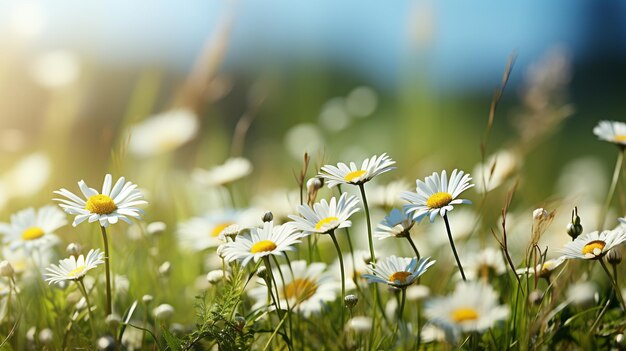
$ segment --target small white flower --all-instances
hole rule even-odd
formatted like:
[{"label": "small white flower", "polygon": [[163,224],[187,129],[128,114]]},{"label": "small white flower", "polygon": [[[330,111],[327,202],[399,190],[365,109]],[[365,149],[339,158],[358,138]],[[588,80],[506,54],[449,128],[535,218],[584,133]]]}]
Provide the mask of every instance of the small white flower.
[{"label": "small white flower", "polygon": [[129,151],[133,154],[140,157],[147,157],[161,154],[172,151],[190,141],[196,134],[199,128],[199,123],[198,118],[195,113],[190,110],[184,109],[175,109],[151,117],[131,127],[128,132],[130,138],[128,146]]},{"label": "small white flower", "polygon": [[198,168],[193,171],[192,178],[200,184],[207,186],[219,186],[228,184],[240,179],[248,175],[252,172],[252,165],[249,160],[239,157],[237,158],[229,158],[223,165],[216,166],[209,170],[206,170]]},{"label": "small white flower", "polygon": [[338,163],[337,166],[327,165],[323,166],[319,175],[320,176],[326,179],[327,185],[331,188],[340,184],[349,184],[360,185],[370,180],[378,175],[389,171],[395,169],[392,165],[396,163],[384,152],[382,155],[378,156],[375,155],[370,158],[363,161],[361,167],[358,169],[355,163],[351,162],[349,166],[344,163]]},{"label": "small white flower", "polygon": [[153,314],[156,319],[163,320],[167,320],[171,318],[174,314],[175,311],[173,306],[172,306],[168,304],[162,304],[153,309]]},{"label": "small white flower", "polygon": [[95,250],[91,249],[85,258],[82,254],[77,259],[74,255],[59,261],[59,265],[52,265],[45,270],[49,273],[44,274],[48,277],[45,279],[49,284],[56,283],[60,285],[65,281],[72,280],[76,281],[82,279],[88,271],[97,267],[98,265],[103,264],[104,253],[99,251],[99,249]]},{"label": "small white flower", "polygon": [[97,221],[104,227],[108,227],[108,225],[117,223],[120,219],[130,224],[131,222],[128,217],[139,219],[144,212],[136,206],[147,204],[137,186],[131,182],[126,182],[124,177],[119,178],[112,188],[112,178],[110,174],[106,174],[101,192],[87,186],[83,180],[77,183],[85,199],[83,199],[69,191],[63,188],[53,193],[66,197],[68,199],[53,199],[60,202],[59,206],[65,210],[68,214],[76,216],[72,224],[76,226],[86,220],[91,223]]},{"label": "small white flower", "polygon": [[598,125],[594,127],[593,132],[599,139],[617,144],[622,146],[626,146],[626,123],[622,122],[614,121],[600,121]]},{"label": "small white flower", "polygon": [[415,223],[411,216],[404,211],[394,208],[383,220],[382,222],[378,224],[374,236],[380,240],[393,237],[398,238],[409,236],[409,232]]},{"label": "small white flower", "polygon": [[448,339],[457,340],[463,332],[467,332],[476,331],[481,332],[491,327],[498,321],[506,319],[509,314],[508,308],[502,305],[498,305],[498,296],[491,286],[478,281],[470,282],[459,282],[453,294],[449,296],[433,298],[427,301],[425,306],[424,313],[431,323],[445,330]]},{"label": "small white flower", "polygon": [[517,269],[516,272],[519,275],[527,274],[531,275],[536,274],[543,278],[548,278],[556,268],[558,268],[561,264],[565,262],[566,258],[567,257],[561,256],[557,258],[545,260],[544,264],[539,264],[535,267],[530,267]]},{"label": "small white flower", "polygon": [[600,232],[596,231],[578,236],[574,241],[569,242],[562,248],[561,252],[567,260],[573,258],[590,259],[600,259],[610,250],[626,241],[626,230],[622,227],[618,227],[617,229]]},{"label": "small white flower", "polygon": [[239,221],[240,213],[235,211],[217,211],[202,217],[195,217],[178,224],[177,233],[181,246],[186,249],[196,251],[201,251],[218,246],[225,242],[226,229],[232,230]]},{"label": "small white flower", "polygon": [[59,238],[53,232],[67,223],[65,216],[62,211],[53,206],[46,206],[36,210],[31,207],[16,213],[11,216],[11,223],[0,223],[0,233],[4,234],[4,242],[9,243],[9,247],[13,250],[22,247],[27,251],[37,248],[47,248],[59,242]]},{"label": "small white flower", "polygon": [[453,210],[453,205],[460,204],[471,204],[471,201],[464,199],[456,199],[462,192],[474,186],[475,185],[470,183],[471,178],[470,175],[456,169],[452,172],[448,183],[446,171],[442,171],[441,176],[435,171],[431,176],[427,177],[423,183],[420,179],[416,180],[416,192],[402,192],[401,198],[411,203],[403,207],[407,213],[413,213],[413,219],[418,222],[428,215],[432,223],[439,213],[442,217],[448,212]]},{"label": "small white flower", "polygon": [[358,333],[365,333],[370,332],[372,324],[372,318],[364,316],[356,316],[347,321],[345,328],[347,330],[351,330]]},{"label": "small white flower", "polygon": [[506,150],[502,150],[489,157],[485,164],[480,164],[476,165],[472,173],[477,181],[476,188],[479,193],[484,193],[496,189],[514,174],[517,169],[519,163],[518,159],[513,152]]},{"label": "small white flower", "polygon": [[[291,262],[291,272],[287,265],[281,265],[280,269],[285,275],[285,282],[279,279],[276,282],[279,295],[279,304],[282,310],[287,308],[286,299],[289,303],[289,306],[295,311],[302,314],[307,317],[314,313],[321,311],[325,303],[335,300],[340,289],[340,282],[336,280],[331,272],[326,271],[326,264],[319,262],[315,262],[308,264],[303,260]],[[263,280],[259,278],[259,286],[250,290],[249,294],[256,302],[253,308],[260,308],[266,305],[268,300],[267,289]],[[279,273],[278,270],[274,270],[273,274],[278,277]]]},{"label": "small white flower", "polygon": [[501,251],[490,247],[488,247],[470,256],[463,265],[464,266],[467,279],[472,280],[481,279],[479,278],[489,279],[491,273],[497,276],[506,273],[507,268]]},{"label": "small white flower", "polygon": [[343,193],[338,202],[334,196],[328,203],[324,198],[319,202],[314,204],[312,209],[309,205],[302,205],[298,206],[298,211],[302,217],[292,215],[288,216],[295,222],[291,222],[295,228],[301,230],[306,234],[316,233],[325,234],[329,233],[337,229],[349,227],[353,224],[348,218],[353,214],[361,209],[357,206],[359,202],[356,196],[348,196],[347,193]]},{"label": "small white flower", "polygon": [[411,188],[410,183],[403,179],[395,180],[383,185],[376,184],[372,184],[368,192],[368,204],[372,207],[379,207],[385,209],[402,206],[403,204],[400,198],[401,193]]},{"label": "small white flower", "polygon": [[270,255],[279,255],[284,252],[294,250],[294,245],[300,242],[301,233],[294,233],[293,228],[288,225],[274,225],[273,222],[265,222],[262,228],[251,228],[249,233],[238,236],[234,242],[228,242],[219,246],[219,251],[227,261],[240,260],[244,266],[253,258],[255,263],[261,258]]},{"label": "small white flower", "polygon": [[596,294],[598,290],[596,285],[592,282],[584,281],[572,284],[569,286],[566,293],[567,301],[575,305],[585,305],[593,302]]},{"label": "small white flower", "polygon": [[364,274],[363,277],[367,279],[369,283],[382,283],[399,288],[404,288],[414,283],[429,267],[433,265],[436,261],[429,261],[430,258],[421,258],[418,262],[417,258],[398,257],[393,255],[377,261],[374,265],[373,262],[368,268],[372,274]]}]

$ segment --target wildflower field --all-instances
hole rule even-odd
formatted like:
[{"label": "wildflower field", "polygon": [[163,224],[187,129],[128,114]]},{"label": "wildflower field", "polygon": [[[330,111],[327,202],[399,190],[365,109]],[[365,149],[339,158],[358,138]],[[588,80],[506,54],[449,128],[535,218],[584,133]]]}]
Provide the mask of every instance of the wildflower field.
[{"label": "wildflower field", "polygon": [[[552,49],[521,65],[513,54],[502,62],[492,93],[469,98],[433,93],[427,82],[408,74],[399,89],[387,89],[315,69],[283,68],[291,73],[250,78],[227,70],[231,22],[226,19],[211,35],[184,76],[153,67],[140,67],[128,79],[127,72],[108,74],[65,52],[51,52],[27,69],[21,62],[19,44],[0,63],[0,82],[27,76],[33,86],[13,96],[0,88],[0,113],[19,117],[0,119],[0,350],[626,350],[626,278],[622,262],[626,231],[626,125],[622,114],[600,116],[577,110],[577,101],[569,94],[573,66],[566,50]],[[127,85],[106,85],[116,79],[126,79]],[[21,96],[33,96],[34,104]]]}]

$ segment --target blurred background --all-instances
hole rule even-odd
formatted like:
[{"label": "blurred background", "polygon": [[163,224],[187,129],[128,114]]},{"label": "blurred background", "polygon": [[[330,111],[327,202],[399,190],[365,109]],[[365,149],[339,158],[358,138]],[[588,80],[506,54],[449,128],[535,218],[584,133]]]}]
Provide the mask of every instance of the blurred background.
[{"label": "blurred background", "polygon": [[[171,171],[183,175],[198,167],[208,169],[235,155],[251,159],[254,169],[240,196],[275,187],[296,187],[292,174],[301,167],[303,152],[311,154],[313,168],[325,163],[360,161],[365,157],[386,152],[398,161],[398,171],[386,181],[404,177],[410,183],[437,170],[459,168],[471,171],[477,164],[504,149],[515,153],[523,191],[519,200],[528,206],[540,205],[559,188],[571,190],[572,183],[559,183],[559,172],[567,166],[586,170],[599,181],[590,191],[602,200],[615,157],[614,147],[597,141],[591,130],[600,119],[623,120],[626,70],[626,4],[606,1],[503,2],[494,0],[466,3],[447,1],[392,1],[295,2],[280,0],[159,2],[114,0],[105,2],[57,1],[0,1],[0,202],[4,216],[25,206],[50,202],[51,190],[71,186],[81,179],[98,185],[105,171],[126,176],[154,191],[166,182],[163,177]],[[490,132],[486,132],[492,98],[512,57],[514,63]],[[173,113],[194,117],[179,125],[139,129],[148,121]],[[168,180],[169,193],[178,191]]]}]

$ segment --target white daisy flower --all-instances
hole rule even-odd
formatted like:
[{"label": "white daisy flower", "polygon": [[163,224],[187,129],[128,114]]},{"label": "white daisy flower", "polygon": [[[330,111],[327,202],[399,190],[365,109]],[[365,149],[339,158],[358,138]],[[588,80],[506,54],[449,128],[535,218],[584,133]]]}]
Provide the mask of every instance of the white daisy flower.
[{"label": "white daisy flower", "polygon": [[228,242],[222,245],[217,249],[220,253],[227,261],[240,260],[244,266],[252,259],[256,262],[261,258],[270,255],[278,255],[286,251],[291,251],[295,249],[294,245],[300,242],[301,233],[294,233],[293,227],[288,225],[274,225],[273,222],[265,222],[262,228],[251,228],[249,232],[238,236],[234,242]]},{"label": "white daisy flower", "polygon": [[226,229],[238,224],[239,213],[235,211],[218,211],[202,217],[195,217],[178,224],[177,232],[180,244],[186,249],[196,251],[202,251],[206,249],[216,247],[225,242],[225,237]]},{"label": "white daisy flower", "polygon": [[140,157],[147,157],[161,154],[172,151],[190,141],[196,134],[199,128],[199,123],[198,118],[193,111],[186,109],[175,109],[151,117],[145,120],[140,123],[130,127],[128,134],[130,138],[128,146],[129,151],[133,154]]},{"label": "white daisy flower", "polygon": [[476,165],[472,173],[477,181],[477,191],[480,193],[484,193],[497,188],[513,175],[517,169],[519,163],[518,158],[513,152],[506,150],[501,150],[487,159],[485,163]]},{"label": "white daisy flower", "polygon": [[349,196],[344,192],[337,201],[335,197],[331,198],[330,203],[323,199],[319,202],[314,204],[312,208],[306,204],[298,206],[298,211],[302,217],[293,215],[288,216],[295,222],[291,222],[296,229],[303,231],[304,235],[313,233],[326,234],[337,229],[349,227],[353,224],[348,218],[353,214],[361,209],[358,206],[359,201],[356,196]]},{"label": "white daisy flower", "polygon": [[538,274],[542,278],[549,278],[553,271],[566,261],[566,257],[560,255],[560,257],[552,259],[545,260],[544,264],[539,264],[535,267],[529,267],[517,269],[516,272],[519,275],[529,274],[530,275]]},{"label": "white daisy flower", "polygon": [[429,320],[429,322],[445,330],[448,339],[457,340],[463,332],[483,331],[491,327],[498,321],[506,319],[509,315],[509,311],[507,307],[503,305],[498,305],[498,296],[491,286],[478,281],[458,282],[454,293],[450,296],[434,298],[427,300],[424,311],[425,315]]},{"label": "white daisy flower", "polygon": [[4,242],[9,244],[10,250],[15,250],[21,247],[28,251],[37,248],[46,248],[58,243],[59,239],[53,232],[67,223],[64,213],[53,206],[46,206],[36,210],[31,207],[18,212],[12,215],[10,223],[0,223],[0,231],[4,236]]},{"label": "white daisy flower", "polygon": [[626,241],[626,231],[623,227],[619,227],[613,230],[608,230],[600,232],[596,231],[578,236],[574,241],[569,242],[562,248],[561,252],[567,260],[573,258],[590,259],[600,259],[610,250]]},{"label": "white daisy flower", "polygon": [[[276,280],[277,288],[279,295],[279,305],[281,309],[287,309],[287,300],[292,310],[302,314],[306,317],[318,312],[323,308],[324,304],[335,300],[340,290],[340,282],[334,278],[333,274],[326,270],[326,264],[319,262],[314,262],[308,265],[305,260],[293,261],[291,267],[294,275],[291,275],[288,265],[281,265],[280,268],[284,275],[285,280],[284,285],[281,279]],[[268,301],[267,288],[263,280],[259,279],[259,285],[249,291],[249,294],[256,302],[252,309],[265,307]],[[279,277],[279,271],[275,269],[274,276]]]},{"label": "white daisy flower", "polygon": [[97,249],[88,251],[87,257],[80,255],[77,259],[74,255],[59,261],[59,265],[52,265],[45,270],[49,272],[44,275],[48,277],[45,279],[49,284],[56,283],[60,285],[65,281],[71,280],[75,281],[83,278],[89,270],[96,268],[99,265],[104,263],[104,253]]},{"label": "white daisy flower", "polygon": [[383,185],[375,184],[371,185],[368,194],[368,204],[372,207],[379,207],[384,209],[388,209],[404,205],[400,200],[400,194],[405,191],[411,188],[410,183],[403,179],[395,180]]},{"label": "white daisy flower", "polygon": [[600,121],[596,127],[594,127],[593,132],[599,139],[617,144],[622,146],[626,146],[626,123],[622,122],[614,121]]},{"label": "white daisy flower", "polygon": [[411,216],[405,212],[394,208],[383,220],[382,222],[378,224],[374,236],[380,240],[392,237],[401,238],[411,235],[409,232],[415,223]]},{"label": "white daisy flower", "polygon": [[117,223],[120,219],[130,224],[131,222],[128,217],[139,219],[144,212],[136,206],[147,204],[137,186],[131,182],[126,182],[124,177],[119,178],[112,188],[112,178],[110,174],[106,174],[102,188],[100,193],[95,189],[88,187],[86,183],[82,180],[77,184],[86,200],[63,188],[53,193],[66,197],[68,199],[53,199],[60,202],[59,206],[64,209],[66,213],[76,216],[72,224],[74,227],[86,220],[91,223],[97,221],[104,227]]},{"label": "white daisy flower", "polygon": [[472,179],[469,174],[454,169],[448,182],[446,171],[442,171],[441,176],[435,171],[431,176],[427,177],[423,183],[421,180],[416,180],[416,193],[412,192],[403,192],[400,197],[412,204],[403,206],[407,213],[413,213],[413,219],[419,222],[427,215],[432,223],[439,213],[442,217],[448,212],[453,210],[453,205],[460,204],[471,204],[471,201],[464,199],[456,199],[462,192],[474,186],[470,181]]},{"label": "white daisy flower", "polygon": [[319,175],[320,176],[326,179],[327,185],[331,188],[340,184],[347,184],[360,185],[370,180],[376,176],[396,168],[391,165],[396,164],[385,152],[379,156],[374,155],[370,158],[363,161],[361,167],[357,168],[356,164],[352,161],[349,166],[343,163],[338,163],[337,166],[327,165],[323,166]]},{"label": "white daisy flower", "polygon": [[501,251],[490,247],[489,247],[475,253],[468,258],[463,266],[464,266],[467,279],[474,280],[482,278],[487,279],[493,275],[498,276],[504,274],[507,270],[505,262]]},{"label": "white daisy flower", "polygon": [[228,184],[240,179],[248,175],[252,172],[252,165],[250,161],[244,158],[239,157],[237,158],[229,158],[223,165],[216,166],[209,170],[206,170],[198,168],[193,171],[192,176],[193,179],[200,184],[207,186],[219,186]]},{"label": "white daisy flower", "polygon": [[365,274],[361,276],[367,279],[369,283],[382,283],[399,288],[404,288],[414,283],[429,267],[433,265],[436,261],[429,261],[430,258],[421,258],[418,262],[417,258],[398,257],[393,255],[377,261],[375,264],[371,264],[368,268],[372,274]]}]

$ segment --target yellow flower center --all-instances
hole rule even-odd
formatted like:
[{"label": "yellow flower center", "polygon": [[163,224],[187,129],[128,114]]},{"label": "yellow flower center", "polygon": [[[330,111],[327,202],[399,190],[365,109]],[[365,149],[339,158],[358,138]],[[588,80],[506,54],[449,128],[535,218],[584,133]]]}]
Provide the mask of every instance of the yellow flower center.
[{"label": "yellow flower center", "polygon": [[74,269],[68,273],[68,277],[72,277],[73,278],[81,275],[84,271],[86,267],[86,266],[82,265],[84,266],[79,266]]},{"label": "yellow flower center", "polygon": [[347,182],[352,182],[353,180],[358,178],[364,175],[367,172],[364,170],[356,170],[358,171],[353,171],[348,173],[344,178]]},{"label": "yellow flower center", "polygon": [[604,248],[606,244],[605,242],[600,240],[595,240],[597,241],[592,241],[585,245],[582,250],[582,254],[584,255],[591,254],[595,256],[599,256]]},{"label": "yellow flower center", "polygon": [[92,196],[88,199],[85,209],[92,213],[101,214],[109,214],[118,209],[112,198],[106,195],[100,194]]},{"label": "yellow flower center", "polygon": [[211,237],[216,237],[225,229],[231,225],[236,224],[232,222],[225,222],[215,226],[210,233]]},{"label": "yellow flower center", "polygon": [[449,204],[452,200],[452,195],[446,192],[437,192],[429,197],[426,203],[426,205],[430,208],[440,208],[445,206]]},{"label": "yellow flower center", "polygon": [[472,321],[477,320],[479,316],[477,311],[475,309],[471,308],[459,308],[453,311],[452,310],[451,316],[450,316],[453,321],[457,323],[461,323],[467,321]]},{"label": "yellow flower center", "polygon": [[412,274],[410,272],[402,271],[398,271],[400,272],[396,272],[389,276],[389,281],[394,283],[398,282],[401,284],[407,283],[406,282],[407,278]]},{"label": "yellow flower center", "polygon": [[29,240],[33,240],[37,239],[41,237],[45,234],[43,230],[39,227],[31,227],[23,231],[22,236],[22,240],[28,241]]},{"label": "yellow flower center", "polygon": [[626,143],[626,135],[615,135],[614,137],[614,141],[622,143]]},{"label": "yellow flower center", "polygon": [[263,240],[256,243],[251,247],[250,251],[251,253],[255,253],[273,251],[277,247],[275,243],[269,240]]},{"label": "yellow flower center", "polygon": [[285,288],[284,294],[287,299],[295,299],[298,301],[303,301],[307,300],[313,296],[317,290],[317,285],[315,282],[308,279],[296,279],[288,284]]},{"label": "yellow flower center", "polygon": [[323,219],[322,219],[316,224],[315,228],[317,231],[321,230],[323,226],[331,223],[335,221],[339,221],[337,217],[327,217]]}]

